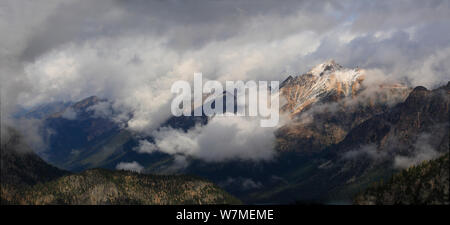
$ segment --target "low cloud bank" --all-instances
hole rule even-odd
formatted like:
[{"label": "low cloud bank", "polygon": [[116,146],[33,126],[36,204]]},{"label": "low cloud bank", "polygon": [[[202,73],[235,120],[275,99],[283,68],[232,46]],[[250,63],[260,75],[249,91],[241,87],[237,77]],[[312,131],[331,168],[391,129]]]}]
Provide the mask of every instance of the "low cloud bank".
[{"label": "low cloud bank", "polygon": [[259,118],[255,117],[223,116],[218,116],[211,119],[206,126],[197,126],[185,132],[181,130],[165,127],[153,132],[154,144],[144,140],[140,141],[140,145],[136,150],[141,153],[152,153],[156,151],[187,157],[192,157],[204,160],[208,162],[216,162],[233,159],[254,161],[265,160],[271,160],[274,156],[275,137],[274,132],[277,128],[268,128],[260,127]]},{"label": "low cloud bank", "polygon": [[438,157],[442,154],[434,149],[434,148],[430,143],[431,135],[426,133],[420,135],[414,146],[414,151],[412,155],[408,156],[396,156],[394,160],[394,166],[397,168],[403,169],[408,168],[412,166],[417,165],[425,161],[434,159]]},{"label": "low cloud bank", "polygon": [[139,162],[134,161],[132,162],[120,162],[116,167],[117,170],[122,170],[136,172],[141,173],[144,169],[145,168],[138,163]]}]

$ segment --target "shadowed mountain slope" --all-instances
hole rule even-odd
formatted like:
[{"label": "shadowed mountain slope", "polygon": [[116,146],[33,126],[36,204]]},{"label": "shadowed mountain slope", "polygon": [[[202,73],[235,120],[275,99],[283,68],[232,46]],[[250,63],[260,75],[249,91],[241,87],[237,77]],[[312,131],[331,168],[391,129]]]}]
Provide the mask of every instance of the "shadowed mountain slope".
[{"label": "shadowed mountain slope", "polygon": [[112,204],[240,204],[240,201],[210,182],[203,179],[184,175],[146,175],[132,172],[120,171],[114,171],[103,169],[91,169],[78,174],[72,174],[52,166],[45,162],[23,143],[22,137],[14,129],[9,129],[7,140],[2,140],[1,157],[1,204]]},{"label": "shadowed mountain slope", "polygon": [[368,205],[381,204],[385,205],[398,204],[404,204],[408,205],[413,204],[430,204],[434,205],[439,204],[450,204],[449,199],[449,170],[450,172],[449,153],[437,159],[425,162],[407,169],[395,175],[385,183],[381,181],[374,184],[365,191],[356,196],[354,202],[355,204]]}]

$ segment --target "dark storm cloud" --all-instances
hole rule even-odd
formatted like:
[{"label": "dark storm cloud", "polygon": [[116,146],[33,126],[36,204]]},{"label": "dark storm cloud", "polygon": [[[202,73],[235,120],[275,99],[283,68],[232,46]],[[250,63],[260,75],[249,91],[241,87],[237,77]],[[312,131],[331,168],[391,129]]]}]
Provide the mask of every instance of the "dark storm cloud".
[{"label": "dark storm cloud", "polygon": [[[339,18],[326,12],[328,3],[325,1],[319,3],[315,1],[285,1],[281,4],[280,2],[267,0],[259,1],[241,1],[237,0],[229,1],[218,0],[216,1],[119,1],[120,6],[126,9],[128,13],[134,17],[128,19],[135,21],[147,30],[168,35],[168,46],[180,49],[194,49],[202,46],[212,41],[223,41],[250,31],[253,29],[260,29],[262,24],[257,24],[258,20],[262,21],[266,18],[273,18],[275,23],[280,22],[277,27],[273,24],[268,24],[265,34],[252,38],[269,38],[273,39],[301,29],[306,30],[323,31],[335,24]],[[295,27],[277,20],[280,18],[285,18],[296,14],[304,14],[305,16],[317,18],[314,22],[298,23]],[[142,22],[142,18],[146,18],[145,23]],[[329,4],[331,8],[333,4]]]},{"label": "dark storm cloud", "polygon": [[[270,30],[258,38],[276,38],[301,29],[306,30],[323,31],[336,24],[340,17],[329,13],[324,5],[328,5],[326,2],[305,1],[286,1],[281,4],[276,1],[263,1],[93,1],[85,2],[76,1],[58,5],[30,36],[28,41],[21,55],[21,60],[30,61],[51,49],[67,42],[79,42],[100,36],[132,35],[138,33],[154,36],[162,36],[167,37],[167,46],[179,49],[194,49],[202,46],[212,41],[222,41],[245,32],[249,29],[259,29],[257,21],[266,18],[278,19],[300,13],[316,19],[303,24],[283,24],[282,20],[278,26],[269,26]],[[330,8],[337,4],[329,4]],[[287,28],[283,31],[283,27]]]},{"label": "dark storm cloud", "polygon": [[[28,42],[20,56],[22,60],[29,61],[33,60],[42,54],[64,43],[71,42],[77,42],[100,35],[108,35],[108,29],[101,26],[106,22],[102,14],[111,10],[112,6],[108,3],[103,5],[98,1],[93,1],[88,4],[84,4],[81,2],[68,3],[59,5],[50,13],[43,23],[36,27],[36,31],[30,35]],[[31,15],[29,19],[33,19]]]},{"label": "dark storm cloud", "polygon": [[432,0],[428,1],[412,0],[406,0],[392,1],[386,0],[374,1],[366,0],[364,1],[356,1],[348,2],[348,8],[349,12],[355,14],[355,20],[352,27],[355,31],[372,32],[377,30],[396,29],[407,28],[411,26],[417,26],[424,25],[436,22],[443,22],[448,21],[449,9],[449,1],[443,0]]}]

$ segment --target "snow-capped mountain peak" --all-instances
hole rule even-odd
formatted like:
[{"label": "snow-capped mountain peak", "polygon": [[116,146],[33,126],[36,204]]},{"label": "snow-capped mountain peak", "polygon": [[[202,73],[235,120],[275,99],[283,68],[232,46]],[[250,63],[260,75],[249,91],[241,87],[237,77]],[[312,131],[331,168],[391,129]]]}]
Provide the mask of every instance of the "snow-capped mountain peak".
[{"label": "snow-capped mountain peak", "polygon": [[342,97],[353,96],[360,87],[363,80],[363,70],[346,68],[338,64],[334,60],[330,60],[312,68],[310,71],[305,74],[295,77],[290,77],[283,82],[281,86],[281,90],[282,94],[287,100],[285,105],[283,105],[283,109],[289,111],[293,114],[296,114],[300,112],[308,106],[318,101],[326,99],[338,99]]},{"label": "snow-capped mountain peak", "polygon": [[343,69],[343,67],[335,62],[335,61],[331,59],[323,63],[317,65],[312,68],[307,74],[310,74],[316,76],[321,76],[335,72]]}]

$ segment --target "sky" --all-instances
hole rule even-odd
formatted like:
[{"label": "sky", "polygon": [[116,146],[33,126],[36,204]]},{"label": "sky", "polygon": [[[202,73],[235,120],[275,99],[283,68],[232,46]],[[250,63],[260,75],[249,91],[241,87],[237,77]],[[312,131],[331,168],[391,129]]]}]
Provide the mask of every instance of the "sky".
[{"label": "sky", "polygon": [[[61,0],[27,1],[23,0],[5,0],[0,2],[0,56],[2,125],[20,107],[30,107],[56,101],[77,101],[93,95],[110,100],[111,106],[116,113],[113,118],[136,132],[150,133],[170,116],[171,84],[178,80],[192,81],[194,72],[203,72],[204,79],[225,80],[275,80],[282,81],[290,75],[299,75],[306,72],[315,65],[331,59],[346,67],[353,68],[358,67],[373,71],[384,79],[396,79],[412,86],[423,85],[429,89],[449,82],[450,76],[450,2],[445,0],[375,1],[288,1],[250,0],[180,1]],[[98,113],[108,116],[108,112],[98,106]]]}]

